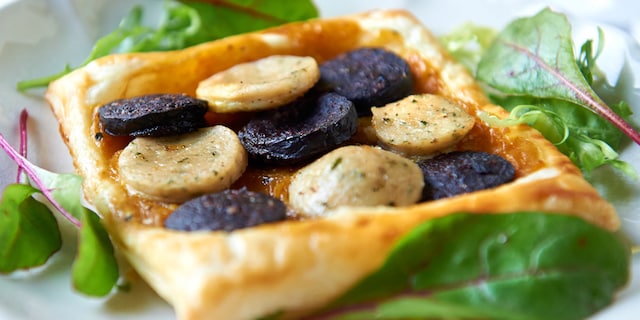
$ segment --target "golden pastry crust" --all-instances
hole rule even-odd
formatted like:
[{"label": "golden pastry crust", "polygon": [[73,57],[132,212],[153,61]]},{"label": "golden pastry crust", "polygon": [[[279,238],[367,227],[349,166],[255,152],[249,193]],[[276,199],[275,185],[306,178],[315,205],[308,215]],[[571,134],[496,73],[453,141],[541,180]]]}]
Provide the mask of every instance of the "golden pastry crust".
[{"label": "golden pastry crust", "polygon": [[[230,232],[179,232],[158,227],[174,205],[140,199],[128,192],[119,180],[113,160],[128,141],[101,135],[95,116],[96,108],[115,99],[153,93],[183,93],[194,95],[199,82],[216,72],[236,64],[275,54],[311,56],[321,62],[348,50],[365,46],[381,46],[397,53],[409,63],[415,78],[415,90],[444,96],[459,103],[474,117],[481,110],[504,118],[507,112],[489,103],[472,76],[440,47],[437,39],[410,14],[403,11],[372,11],[356,15],[296,23],[259,32],[236,36],[174,52],[112,55],[95,61],[50,85],[46,96],[60,124],[60,131],[68,146],[78,173],[84,177],[84,195],[104,217],[111,236],[136,270],[161,296],[174,306],[179,319],[250,319],[283,310],[292,314],[301,314],[322,306],[338,296],[380,266],[396,240],[420,222],[457,211],[501,213],[522,210],[541,210],[574,214],[611,231],[620,226],[614,208],[599,196],[595,189],[583,179],[578,169],[538,132],[525,125],[506,128],[491,128],[479,120],[468,135],[454,149],[489,151],[503,156],[516,167],[516,181],[496,188],[406,207],[341,208],[331,217],[271,224]],[[267,191],[286,199],[285,185],[292,170],[281,170],[273,173],[277,183]],[[253,177],[249,171],[245,180]]]}]

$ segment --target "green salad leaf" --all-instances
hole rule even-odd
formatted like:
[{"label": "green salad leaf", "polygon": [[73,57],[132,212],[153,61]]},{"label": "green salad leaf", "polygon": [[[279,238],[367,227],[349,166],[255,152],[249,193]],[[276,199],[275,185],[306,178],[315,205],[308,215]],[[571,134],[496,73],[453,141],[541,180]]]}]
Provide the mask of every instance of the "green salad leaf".
[{"label": "green salad leaf", "polygon": [[509,214],[477,214],[459,213],[428,221],[417,227],[397,242],[383,266],[362,281],[324,310],[315,315],[313,319],[365,319],[432,318],[463,319],[476,318],[499,319],[583,319],[610,304],[616,293],[627,283],[630,273],[630,244],[619,235],[597,227],[575,216],[537,212],[517,212]]},{"label": "green salad leaf", "polygon": [[604,47],[604,33],[602,29],[598,27],[598,46],[594,53],[593,46],[593,39],[586,40],[581,47],[579,55],[576,61],[579,68],[584,77],[588,84],[592,86],[596,75],[600,78],[604,78],[604,77],[598,68],[596,64],[597,59],[601,53]]},{"label": "green salad leaf", "polygon": [[[98,40],[89,55],[80,66],[81,67],[98,58],[114,53],[164,51],[181,49],[202,43],[236,34],[258,30],[290,22],[318,17],[318,12],[312,1],[308,0],[290,1],[286,0],[254,1],[250,2],[239,0],[215,1],[204,2],[188,1],[164,0],[164,10],[157,27],[143,25],[143,9],[140,5],[133,7],[129,14],[123,18],[116,29]],[[17,89],[23,91],[33,88],[46,86],[52,81],[76,69],[66,65],[62,71],[56,74],[40,78],[22,81],[17,84]]]},{"label": "green salad leaf", "polygon": [[109,294],[116,284],[119,277],[119,270],[112,243],[100,217],[94,212],[85,208],[82,212],[81,221],[82,225],[79,231],[79,241],[78,252],[73,264],[72,271],[72,279],[74,287],[79,291],[91,296],[103,296]]},{"label": "green salad leaf", "polygon": [[[493,126],[510,126],[523,123],[532,126],[542,133],[545,138],[554,143],[559,150],[570,158],[582,171],[586,178],[590,177],[590,173],[597,168],[604,165],[611,165],[630,177],[637,178],[637,174],[632,166],[628,163],[618,159],[619,155],[617,151],[624,136],[617,128],[602,118],[595,116],[592,112],[572,103],[562,100],[515,97],[503,97],[493,96],[492,100],[510,111],[509,117],[501,119],[483,114],[478,114],[482,119]],[[611,106],[620,114],[627,115],[630,109],[626,103]]]},{"label": "green salad leaf", "polygon": [[[533,16],[514,20],[498,35],[496,39],[483,55],[477,67],[477,78],[497,91],[490,91],[494,100],[508,109],[518,104],[533,104],[561,115],[571,129],[570,136],[579,137],[567,141],[568,153],[574,159],[581,159],[579,148],[588,147],[590,151],[597,152],[602,149],[598,145],[603,141],[610,145],[610,149],[616,149],[622,136],[618,131],[640,144],[640,135],[627,121],[631,110],[620,103],[616,111],[604,103],[591,87],[597,54],[600,50],[593,51],[591,42],[584,43],[578,59],[574,54],[571,36],[571,26],[566,17],[549,9],[545,9]],[[578,160],[577,164],[587,173],[597,166],[611,162],[608,156],[601,153],[591,159],[604,159],[599,163]],[[581,108],[593,113],[595,117],[578,110]],[[584,135],[592,140],[580,139]],[[585,122],[590,125],[584,128]]]},{"label": "green salad leaf", "polygon": [[465,66],[472,74],[476,73],[477,66],[483,55],[492,43],[497,35],[497,31],[492,28],[475,24],[468,22],[454,29],[450,32],[439,37],[440,42],[445,48],[457,61]]},{"label": "green salad leaf", "polygon": [[[82,202],[82,194],[81,190],[82,178],[76,174],[60,173],[55,173],[34,165],[33,169],[41,183],[49,189],[54,200],[63,208],[74,217],[79,220],[82,218],[85,208]],[[33,180],[31,183],[34,184]]]},{"label": "green salad leaf", "polygon": [[318,11],[312,0],[305,0],[292,1],[284,0],[256,1],[233,0],[229,1],[218,1],[210,0],[205,2],[185,1],[183,2],[200,14],[202,22],[201,28],[192,38],[191,43],[195,44],[236,34],[259,30],[291,22],[305,20],[318,17]]},{"label": "green salad leaf", "polygon": [[114,248],[100,218],[96,213],[84,206],[82,199],[82,178],[75,174],[59,174],[34,166],[34,170],[37,175],[37,179],[50,190],[53,200],[79,221],[78,251],[73,263],[72,272],[73,285],[78,291],[91,296],[103,296],[109,294],[119,278],[119,272],[117,260],[114,253]]},{"label": "green salad leaf", "polygon": [[25,184],[10,184],[4,191],[0,205],[0,273],[9,273],[17,270],[31,268],[43,265],[55,253],[61,248],[62,242],[57,221],[50,210],[42,203],[35,199],[33,195],[38,193],[37,189]]}]

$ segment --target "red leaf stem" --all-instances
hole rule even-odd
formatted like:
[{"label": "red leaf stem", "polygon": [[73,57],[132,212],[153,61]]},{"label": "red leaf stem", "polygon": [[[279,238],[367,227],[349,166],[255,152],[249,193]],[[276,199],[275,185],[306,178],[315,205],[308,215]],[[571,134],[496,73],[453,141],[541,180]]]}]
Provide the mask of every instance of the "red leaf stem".
[{"label": "red leaf stem", "polygon": [[[19,131],[20,143],[19,152],[25,159],[27,156],[27,127],[28,111],[25,109],[23,109],[20,114],[19,127]],[[17,183],[21,183],[23,171],[22,167],[18,166],[16,181]]]},{"label": "red leaf stem", "polygon": [[[28,160],[12,147],[2,134],[0,132],[0,146],[14,162],[18,165],[19,169],[23,170],[26,174],[42,193],[44,196],[51,204],[57,210],[68,220],[77,227],[81,227],[81,222],[77,219],[59,204],[55,199],[51,191],[42,181],[37,174],[33,164],[28,161]],[[21,115],[21,123],[24,117],[25,124],[28,115],[25,111]]]}]

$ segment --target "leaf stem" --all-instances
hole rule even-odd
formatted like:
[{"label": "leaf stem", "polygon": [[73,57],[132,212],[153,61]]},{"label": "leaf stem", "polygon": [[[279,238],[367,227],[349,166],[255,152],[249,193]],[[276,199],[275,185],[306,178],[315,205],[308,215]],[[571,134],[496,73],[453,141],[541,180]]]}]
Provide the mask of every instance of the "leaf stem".
[{"label": "leaf stem", "polygon": [[[23,109],[20,114],[19,127],[20,139],[20,143],[19,152],[25,159],[27,156],[27,125],[28,113],[26,109]],[[16,181],[17,183],[21,183],[23,171],[22,167],[18,166]]]},{"label": "leaf stem", "polygon": [[71,72],[73,70],[67,65],[64,70],[55,74],[34,79],[28,80],[24,80],[17,83],[16,89],[21,92],[24,92],[30,89],[41,87],[46,87],[50,83],[55,80]]},{"label": "leaf stem", "polygon": [[[34,169],[34,165],[31,163],[10,145],[3,135],[0,132],[0,146],[7,154],[28,176],[52,205],[68,220],[77,227],[81,227],[81,222],[77,219],[61,206],[58,202],[54,200],[53,194],[51,192],[37,175]],[[21,121],[22,119],[22,113],[21,115]],[[26,124],[26,117],[25,122]]]},{"label": "leaf stem", "polygon": [[588,100],[584,102],[591,107],[590,109],[612,123],[617,127],[626,135],[633,140],[636,144],[640,145],[640,133],[621,117],[607,106],[599,103],[593,100]]},{"label": "leaf stem", "polygon": [[200,2],[208,3],[216,7],[227,8],[238,12],[242,12],[250,16],[255,19],[258,19],[278,24],[283,24],[287,22],[287,19],[279,18],[278,16],[261,11],[253,8],[253,4],[248,6],[236,4],[232,1],[212,0],[204,0]]},{"label": "leaf stem", "polygon": [[333,319],[337,318],[342,315],[346,315],[354,313],[363,312],[371,312],[375,310],[378,305],[374,302],[368,302],[344,306],[325,311],[317,314],[314,314],[304,319],[307,320],[318,320]]}]

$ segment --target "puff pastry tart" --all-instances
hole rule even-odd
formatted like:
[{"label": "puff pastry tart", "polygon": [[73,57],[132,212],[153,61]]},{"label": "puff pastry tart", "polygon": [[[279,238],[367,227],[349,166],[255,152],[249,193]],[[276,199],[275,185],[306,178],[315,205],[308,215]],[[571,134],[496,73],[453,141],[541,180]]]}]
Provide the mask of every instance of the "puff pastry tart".
[{"label": "puff pastry tart", "polygon": [[[441,48],[436,37],[408,12],[391,10],[371,12],[329,19],[317,19],[231,37],[182,50],[169,52],[112,55],[97,60],[52,83],[46,94],[78,172],[84,179],[85,196],[104,218],[112,238],[134,268],[158,294],[173,306],[179,319],[254,319],[280,311],[296,315],[304,314],[326,305],[381,265],[396,240],[421,222],[455,212],[505,213],[523,210],[535,210],[573,214],[609,230],[615,230],[620,226],[615,211],[582,176],[573,163],[536,131],[525,125],[502,128],[490,127],[477,117],[480,111],[504,118],[507,112],[489,102],[471,75]],[[449,139],[447,151],[465,150],[482,151],[501,156],[514,166],[515,179],[496,187],[436,200],[417,202],[413,199],[402,204],[386,203],[375,205],[339,205],[302,218],[289,203],[291,178],[303,165],[298,163],[282,166],[254,166],[250,158],[246,170],[230,168],[238,178],[217,189],[245,189],[266,193],[284,201],[290,211],[286,220],[229,231],[180,231],[164,228],[164,220],[185,200],[184,193],[178,200],[147,196],[121,174],[119,159],[132,142],[132,138],[113,136],[104,132],[98,116],[99,107],[116,100],[152,94],[174,93],[196,97],[199,85],[212,76],[235,66],[274,56],[312,57],[319,64],[363,46],[381,48],[402,58],[409,66],[414,94],[429,94],[459,105],[473,120],[464,122],[468,132],[460,139]],[[210,126],[219,125],[236,131],[255,111],[222,112],[215,108],[205,116]],[[384,146],[370,149],[393,151],[394,156],[412,148],[388,148],[392,139],[378,144],[370,122],[360,121],[358,133],[340,146],[367,143]],[[278,58],[268,63],[289,63],[287,59]],[[247,162],[247,156],[239,154],[236,161]],[[246,72],[241,69],[231,72],[234,77]],[[238,141],[230,138],[226,151]],[[265,109],[274,106],[259,104],[253,106]],[[224,98],[236,92],[226,89]],[[319,76],[314,68],[312,83]]]}]

